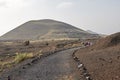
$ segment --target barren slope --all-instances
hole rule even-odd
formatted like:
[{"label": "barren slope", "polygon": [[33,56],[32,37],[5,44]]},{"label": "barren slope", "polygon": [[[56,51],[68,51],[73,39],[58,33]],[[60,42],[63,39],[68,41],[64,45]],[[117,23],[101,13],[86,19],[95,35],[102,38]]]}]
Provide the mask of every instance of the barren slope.
[{"label": "barren slope", "polygon": [[46,19],[44,20],[35,20],[27,22],[23,24],[18,27],[7,33],[1,37],[0,36],[0,40],[25,40],[25,39],[29,40],[27,39],[32,40],[46,40],[49,39],[47,40],[51,39],[49,40],[58,39],[69,39],[84,38],[89,38],[99,36],[97,35],[88,33],[85,31],[77,28],[73,26],[66,23],[53,20]]},{"label": "barren slope", "polygon": [[103,38],[97,41],[96,44],[90,47],[85,48],[78,51],[77,50],[76,56],[79,57],[80,60],[86,67],[94,80],[120,80],[120,31],[119,33],[113,34],[105,38]]}]

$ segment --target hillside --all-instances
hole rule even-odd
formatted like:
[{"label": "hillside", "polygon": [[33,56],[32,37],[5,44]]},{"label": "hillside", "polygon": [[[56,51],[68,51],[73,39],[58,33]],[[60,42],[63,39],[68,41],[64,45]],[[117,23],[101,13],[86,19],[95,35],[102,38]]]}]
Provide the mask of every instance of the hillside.
[{"label": "hillside", "polygon": [[87,47],[83,49],[81,49],[77,51],[76,55],[85,66],[89,72],[89,73],[94,80],[120,80],[120,32],[116,33],[101,39],[96,42],[93,46]]},{"label": "hillside", "polygon": [[[96,42],[96,44],[92,47],[98,49],[110,47],[115,46],[119,44],[120,44],[120,32],[113,34],[104,38],[102,38]],[[98,44],[99,44],[99,45],[98,46]]]},{"label": "hillside", "polygon": [[79,29],[69,24],[63,22],[47,19],[43,19],[45,20],[33,20],[25,23],[21,25],[9,32],[0,37],[0,40],[48,40],[63,39],[73,39],[84,38],[82,39],[86,38],[90,38],[98,36],[99,35],[93,34],[91,34],[81,29]]},{"label": "hillside", "polygon": [[90,30],[87,30],[88,33],[93,34],[99,34]]}]

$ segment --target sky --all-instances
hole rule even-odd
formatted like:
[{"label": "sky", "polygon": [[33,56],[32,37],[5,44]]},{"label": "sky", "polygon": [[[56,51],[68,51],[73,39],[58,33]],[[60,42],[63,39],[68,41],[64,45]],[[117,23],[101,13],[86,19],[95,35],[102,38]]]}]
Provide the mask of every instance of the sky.
[{"label": "sky", "polygon": [[120,0],[0,0],[0,36],[11,30],[24,23],[31,20],[50,19],[52,19],[68,23],[84,30],[91,30],[98,33],[107,34],[112,34],[116,32],[120,32]]}]

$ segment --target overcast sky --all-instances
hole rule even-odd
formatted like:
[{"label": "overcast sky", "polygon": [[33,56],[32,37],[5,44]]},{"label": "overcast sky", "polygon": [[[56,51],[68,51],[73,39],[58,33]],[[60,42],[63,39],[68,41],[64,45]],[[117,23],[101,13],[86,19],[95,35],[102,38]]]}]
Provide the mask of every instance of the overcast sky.
[{"label": "overcast sky", "polygon": [[82,29],[87,30],[91,30],[100,33],[107,34],[111,34],[115,32],[120,32],[120,0],[0,0],[0,35],[2,35],[7,32],[24,23],[30,20],[48,19],[52,19],[65,22],[73,25]]}]

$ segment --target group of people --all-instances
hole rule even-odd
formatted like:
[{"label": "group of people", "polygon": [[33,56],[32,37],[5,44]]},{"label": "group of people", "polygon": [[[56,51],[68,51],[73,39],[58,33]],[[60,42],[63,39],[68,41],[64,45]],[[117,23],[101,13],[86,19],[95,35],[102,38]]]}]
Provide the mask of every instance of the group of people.
[{"label": "group of people", "polygon": [[81,43],[85,46],[91,46],[92,44],[92,42],[83,42]]}]

